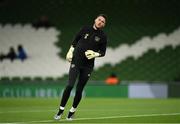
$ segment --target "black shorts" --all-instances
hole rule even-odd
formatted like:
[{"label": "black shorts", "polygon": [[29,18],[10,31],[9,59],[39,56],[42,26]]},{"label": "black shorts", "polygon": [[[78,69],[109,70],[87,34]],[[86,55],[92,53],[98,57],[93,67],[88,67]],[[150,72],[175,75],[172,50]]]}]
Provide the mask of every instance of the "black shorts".
[{"label": "black shorts", "polygon": [[78,80],[78,84],[77,85],[81,86],[85,86],[85,85],[87,82],[92,72],[93,68],[86,67],[82,66],[76,66],[75,64],[71,64],[69,71],[69,78],[68,85],[73,87],[76,81],[77,80]]}]

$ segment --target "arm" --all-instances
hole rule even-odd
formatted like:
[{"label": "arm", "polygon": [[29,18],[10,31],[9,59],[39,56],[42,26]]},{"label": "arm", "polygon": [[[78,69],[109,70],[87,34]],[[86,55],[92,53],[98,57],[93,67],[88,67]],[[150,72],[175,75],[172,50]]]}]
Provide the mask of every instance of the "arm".
[{"label": "arm", "polygon": [[73,41],[67,54],[66,55],[66,61],[67,59],[70,63],[72,61],[74,49],[76,46],[81,37],[82,31],[83,33],[83,27],[76,35]]},{"label": "arm", "polygon": [[89,59],[92,59],[97,57],[101,57],[105,56],[107,43],[107,39],[105,35],[102,40],[103,40],[102,44],[100,44],[98,52],[96,52],[92,50],[88,50],[85,52],[85,56]]},{"label": "arm", "polygon": [[107,37],[105,35],[102,40],[103,40],[103,42],[99,47],[99,51],[97,52],[101,55],[98,57],[102,57],[105,56],[107,43]]},{"label": "arm", "polygon": [[83,31],[85,27],[81,28],[81,29],[76,35],[73,41],[72,40],[72,45],[70,46],[73,46],[75,48],[79,40],[81,39]]}]

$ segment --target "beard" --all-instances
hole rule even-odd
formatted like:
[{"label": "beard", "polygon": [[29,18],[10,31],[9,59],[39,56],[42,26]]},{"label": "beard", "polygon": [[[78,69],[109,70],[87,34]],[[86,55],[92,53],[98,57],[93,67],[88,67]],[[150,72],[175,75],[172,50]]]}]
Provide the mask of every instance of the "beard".
[{"label": "beard", "polygon": [[104,27],[99,24],[95,24],[96,29],[102,29]]}]

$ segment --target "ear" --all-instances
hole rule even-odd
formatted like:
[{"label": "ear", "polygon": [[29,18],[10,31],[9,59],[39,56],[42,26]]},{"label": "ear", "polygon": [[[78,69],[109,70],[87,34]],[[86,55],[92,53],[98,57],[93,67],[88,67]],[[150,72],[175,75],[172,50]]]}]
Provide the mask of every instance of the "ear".
[{"label": "ear", "polygon": [[96,22],[97,18],[95,18],[94,20],[94,24]]}]

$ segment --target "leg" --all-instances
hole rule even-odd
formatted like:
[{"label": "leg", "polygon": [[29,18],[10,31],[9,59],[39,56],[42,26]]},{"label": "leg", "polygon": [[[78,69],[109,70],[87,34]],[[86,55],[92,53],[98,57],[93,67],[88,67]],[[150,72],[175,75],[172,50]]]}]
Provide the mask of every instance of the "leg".
[{"label": "leg", "polygon": [[68,118],[72,118],[72,116],[75,112],[77,107],[80,102],[82,97],[82,93],[85,86],[89,78],[92,71],[93,70],[88,68],[84,68],[80,70],[79,80],[77,85],[76,88],[76,92],[73,103],[72,108],[71,107],[70,111],[68,115]]},{"label": "leg", "polygon": [[75,68],[70,68],[69,73],[69,80],[67,85],[63,93],[62,100],[60,106],[65,107],[65,106],[70,95],[72,89],[76,81],[76,79],[79,73],[79,71],[77,67],[73,67]]},{"label": "leg", "polygon": [[73,67],[71,67],[69,71],[69,80],[67,85],[63,93],[62,100],[61,99],[59,110],[57,114],[54,118],[56,119],[60,119],[60,115],[63,113],[64,109],[65,106],[70,96],[71,91],[76,81],[76,79],[79,73],[79,69],[76,67],[71,68]]},{"label": "leg", "polygon": [[91,72],[91,70],[89,69],[85,69],[87,70],[83,70],[80,72],[79,79],[78,83],[76,87],[76,92],[75,97],[73,102],[73,106],[75,109],[78,105],[82,97],[82,93],[84,88],[86,84],[89,79]]}]

